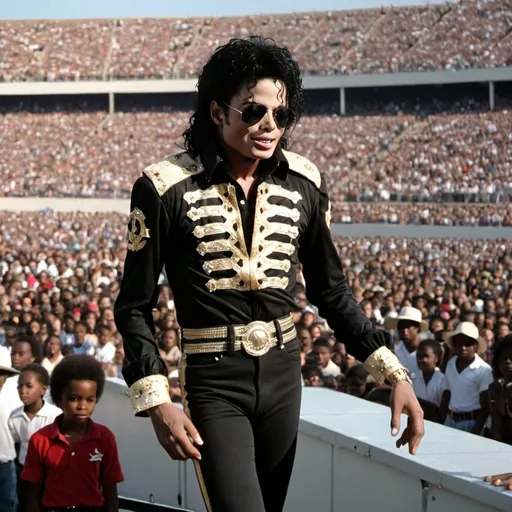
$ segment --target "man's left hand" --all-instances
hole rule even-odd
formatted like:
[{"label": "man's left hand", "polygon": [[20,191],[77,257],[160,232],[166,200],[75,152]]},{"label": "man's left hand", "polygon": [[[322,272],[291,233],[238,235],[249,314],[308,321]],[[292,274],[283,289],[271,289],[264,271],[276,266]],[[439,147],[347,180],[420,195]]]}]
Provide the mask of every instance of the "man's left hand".
[{"label": "man's left hand", "polygon": [[424,434],[424,413],[416,397],[412,386],[409,382],[404,380],[397,383],[393,386],[391,397],[391,436],[397,436],[400,430],[400,420],[402,412],[408,416],[407,425],[401,436],[396,442],[397,449],[402,446],[409,445],[409,453],[414,455]]}]

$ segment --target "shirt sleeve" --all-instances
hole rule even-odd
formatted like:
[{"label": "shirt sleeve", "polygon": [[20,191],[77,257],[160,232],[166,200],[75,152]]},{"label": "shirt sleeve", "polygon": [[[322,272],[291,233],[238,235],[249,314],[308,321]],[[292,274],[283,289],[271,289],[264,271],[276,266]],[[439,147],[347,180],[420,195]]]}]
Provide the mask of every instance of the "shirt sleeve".
[{"label": "shirt sleeve", "polygon": [[152,183],[147,177],[143,176],[135,182],[131,197],[131,211],[128,228],[128,247],[120,290],[114,308],[116,325],[123,339],[123,345],[127,362],[123,369],[123,375],[128,385],[132,385],[140,379],[154,375],[167,376],[166,365],[160,356],[154,337],[155,330],[152,311],[156,305],[159,291],[158,282],[165,260],[168,241],[169,225],[168,217],[163,204]]},{"label": "shirt sleeve", "polygon": [[111,485],[119,483],[123,481],[124,477],[119,460],[116,440],[114,434],[107,428],[105,436],[105,452],[102,460],[101,473],[101,481],[102,485]]},{"label": "shirt sleeve", "polygon": [[308,228],[300,238],[299,259],[302,265],[306,284],[306,293],[310,302],[318,308],[320,316],[326,319],[332,329],[337,340],[345,344],[348,352],[358,360],[365,361],[370,355],[381,347],[386,345],[386,338],[383,331],[375,331],[371,322],[367,319],[355,298],[349,286],[347,278],[343,271],[338,253],[333,241],[328,223],[330,205],[324,176],[322,175],[320,188],[317,192],[317,197]]},{"label": "shirt sleeve", "polygon": [[480,385],[479,392],[481,393],[485,391],[488,391],[490,384],[494,381],[492,371],[493,370],[489,367],[485,366],[483,369],[480,381]]},{"label": "shirt sleeve", "polygon": [[9,431],[14,442],[15,443],[21,443],[21,441],[19,433],[19,427],[12,415],[11,415],[8,420],[8,425]]},{"label": "shirt sleeve", "polygon": [[38,450],[38,437],[35,433],[29,440],[27,453],[21,475],[21,479],[33,483],[42,483],[44,479],[44,471],[42,459]]}]

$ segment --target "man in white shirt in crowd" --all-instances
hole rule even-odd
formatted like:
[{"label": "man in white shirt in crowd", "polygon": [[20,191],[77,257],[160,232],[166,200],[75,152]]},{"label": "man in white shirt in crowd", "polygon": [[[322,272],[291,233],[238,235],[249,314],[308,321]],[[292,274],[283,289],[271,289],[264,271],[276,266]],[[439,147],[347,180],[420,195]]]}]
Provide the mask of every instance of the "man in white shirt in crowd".
[{"label": "man in white shirt in crowd", "polygon": [[416,355],[416,351],[421,340],[420,333],[428,330],[428,323],[422,319],[421,311],[413,307],[407,306],[401,309],[398,317],[387,317],[384,323],[384,327],[389,330],[398,330],[399,342],[395,347],[394,351],[401,364],[407,368],[413,381],[419,372]]},{"label": "man in white shirt in crowd", "polygon": [[10,433],[8,426],[8,420],[11,413],[16,407],[19,399],[14,404],[12,399],[13,395],[5,392],[4,385],[7,380],[20,373],[9,365],[0,364],[0,512],[11,512],[16,501],[16,479],[15,462],[16,454],[14,442]]},{"label": "man in white shirt in crowd", "polygon": [[468,322],[461,322],[453,332],[445,335],[445,341],[454,351],[456,355],[449,360],[445,372],[448,388],[443,394],[440,415],[440,420],[447,426],[480,435],[489,416],[489,408],[488,389],[493,380],[492,368],[478,355],[486,352],[486,345],[475,324]]}]

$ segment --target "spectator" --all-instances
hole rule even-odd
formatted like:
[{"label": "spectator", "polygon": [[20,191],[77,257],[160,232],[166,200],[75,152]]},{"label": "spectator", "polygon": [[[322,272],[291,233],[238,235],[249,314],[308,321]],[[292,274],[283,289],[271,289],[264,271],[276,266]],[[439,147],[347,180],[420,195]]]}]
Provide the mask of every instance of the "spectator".
[{"label": "spectator", "polygon": [[[103,507],[108,511],[118,511],[117,484],[124,479],[119,462],[115,438],[111,431],[102,425],[94,423],[90,418],[103,391],[105,379],[104,373],[99,364],[93,357],[82,355],[73,355],[65,359],[55,368],[51,378],[51,394],[54,401],[64,412],[51,424],[34,433],[30,440],[26,459],[21,478],[29,483],[27,502],[29,510],[38,510],[41,494],[43,507],[52,509],[59,508],[72,508],[79,506],[99,508]],[[51,462],[56,458],[62,459],[69,452],[62,443],[55,441],[66,435],[67,443],[73,448],[76,464],[55,465]]]},{"label": "spectator", "polygon": [[446,372],[447,389],[443,394],[440,415],[441,422],[450,427],[480,435],[489,416],[489,406],[488,389],[493,380],[491,367],[480,358],[479,353],[485,353],[486,348],[485,342],[479,335],[477,327],[469,322],[461,322],[453,333],[445,334],[445,342],[452,347],[456,355],[447,363]]}]

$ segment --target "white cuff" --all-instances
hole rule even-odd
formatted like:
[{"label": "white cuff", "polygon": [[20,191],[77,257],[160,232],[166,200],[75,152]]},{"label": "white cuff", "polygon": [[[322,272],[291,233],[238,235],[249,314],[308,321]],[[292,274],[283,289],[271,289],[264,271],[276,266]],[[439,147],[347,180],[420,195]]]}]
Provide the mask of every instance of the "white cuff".
[{"label": "white cuff", "polygon": [[145,411],[151,408],[164,403],[171,402],[169,391],[169,383],[168,378],[162,375],[152,375],[138,380],[130,387],[128,392],[132,405],[135,414]]},{"label": "white cuff", "polygon": [[[393,381],[403,380],[407,380],[407,372],[394,353],[386,347],[383,346],[371,354],[363,364],[364,368],[371,374],[379,385],[381,385],[391,376],[396,376],[398,379],[392,379]],[[403,379],[399,378],[403,374]]]}]

